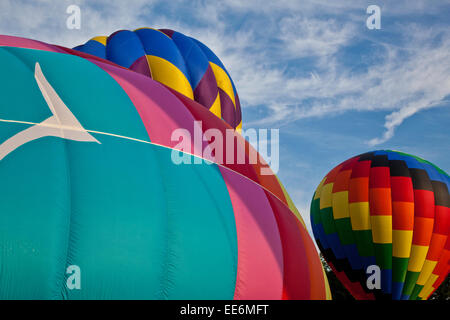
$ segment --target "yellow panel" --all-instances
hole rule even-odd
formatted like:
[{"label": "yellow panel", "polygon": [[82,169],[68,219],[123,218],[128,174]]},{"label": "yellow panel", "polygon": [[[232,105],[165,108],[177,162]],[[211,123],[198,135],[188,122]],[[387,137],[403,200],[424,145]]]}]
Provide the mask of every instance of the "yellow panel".
[{"label": "yellow panel", "polygon": [[332,207],[332,195],[333,183],[328,183],[322,187],[322,189],[320,197],[320,209],[329,208],[327,207]]},{"label": "yellow panel", "polygon": [[429,246],[422,246],[412,244],[411,251],[410,259],[408,265],[408,271],[416,272],[420,272],[422,269],[428,250]]},{"label": "yellow panel", "polygon": [[428,297],[432,292],[434,289],[432,285],[438,278],[440,276],[433,274],[432,274],[426,284],[418,295],[419,297],[424,298]]},{"label": "yellow panel", "polygon": [[418,295],[418,297],[419,297],[423,300],[425,300],[428,295],[431,294],[431,293],[433,289],[432,287],[426,287],[422,288],[422,289]]},{"label": "yellow panel", "polygon": [[369,203],[367,202],[356,202],[354,203],[350,203],[349,206],[350,215],[352,227],[353,230],[370,230],[371,228],[369,209]]},{"label": "yellow panel", "polygon": [[314,200],[316,200],[320,198],[321,192],[323,185],[324,181],[325,183],[326,177],[324,177],[317,188],[314,195]]},{"label": "yellow panel", "polygon": [[333,216],[335,220],[337,219],[350,217],[349,211],[348,196],[348,191],[343,191],[335,193],[332,194]]},{"label": "yellow panel", "polygon": [[376,243],[383,244],[392,243],[392,216],[386,215],[372,215],[371,218],[372,230],[373,242]]},{"label": "yellow panel", "polygon": [[107,37],[105,36],[98,36],[91,39],[92,40],[96,41],[104,45],[105,47],[106,45]]},{"label": "yellow panel", "polygon": [[190,99],[194,99],[193,93],[192,89],[188,80],[185,76],[178,68],[168,61],[159,57],[147,55],[147,60],[149,64],[151,70],[152,78],[157,81],[164,84],[186,96],[190,98]]},{"label": "yellow panel", "polygon": [[332,296],[331,291],[328,280],[326,275],[325,270],[322,269],[324,278],[326,294],[326,300],[332,300]]},{"label": "yellow panel", "polygon": [[236,108],[235,96],[232,84],[226,72],[220,67],[212,62],[210,62],[210,64],[212,68],[214,74],[219,88],[220,88],[229,96],[232,101],[235,108]]},{"label": "yellow panel", "polygon": [[425,285],[426,282],[432,273],[437,263],[437,261],[428,260],[427,258],[422,268],[422,270],[416,283],[416,284],[421,285]]},{"label": "yellow panel", "polygon": [[241,121],[236,128],[236,131],[239,133],[243,132],[242,131],[242,119]]},{"label": "yellow panel", "polygon": [[392,240],[393,245],[392,250],[393,248],[393,256],[396,257],[403,258],[407,258],[410,256],[413,233],[413,231],[411,230],[394,230],[392,231],[393,237],[393,242]]}]

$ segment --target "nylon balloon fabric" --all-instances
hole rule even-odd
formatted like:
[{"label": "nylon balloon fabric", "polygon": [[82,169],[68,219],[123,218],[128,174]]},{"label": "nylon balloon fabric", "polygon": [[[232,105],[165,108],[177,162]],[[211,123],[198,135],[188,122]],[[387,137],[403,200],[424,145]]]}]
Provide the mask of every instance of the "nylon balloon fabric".
[{"label": "nylon balloon fabric", "polygon": [[[221,162],[217,155],[205,154],[208,144],[205,140],[199,148],[194,141],[195,134],[213,128],[224,135],[229,126],[202,105],[176,90],[149,77],[93,55],[33,40],[0,35],[0,93],[2,97],[0,118],[0,299],[331,299],[331,294],[317,251],[293,202],[275,175],[262,175],[261,168],[270,170],[264,162],[240,164],[235,153],[232,163]],[[66,268],[76,265],[81,269],[81,290],[68,290]],[[181,150],[172,138],[173,131],[181,128],[189,133],[192,150]],[[247,160],[252,146],[239,134],[235,133],[236,150],[242,150]],[[173,155],[188,159],[187,163],[176,164]]]},{"label": "nylon balloon fabric", "polygon": [[239,98],[234,84],[229,74],[220,60],[207,46],[195,39],[187,36],[179,32],[167,29],[141,28],[133,31],[121,30],[112,33],[109,37],[101,36],[95,37],[84,44],[73,48],[78,51],[91,54],[101,58],[106,59],[126,68],[145,75],[164,84],[190,98],[198,102],[238,131],[242,129],[242,116]]},{"label": "nylon balloon fabric", "polygon": [[[448,276],[450,239],[449,235],[450,219],[450,178],[445,172],[429,162],[411,155],[395,151],[382,150],[367,153],[352,158],[342,163],[329,172],[319,185],[314,195],[311,206],[311,223],[316,242],[327,261],[339,279],[356,299],[383,299],[406,300],[427,299]],[[372,265],[378,266],[381,271],[381,289],[368,289],[366,269]]]}]

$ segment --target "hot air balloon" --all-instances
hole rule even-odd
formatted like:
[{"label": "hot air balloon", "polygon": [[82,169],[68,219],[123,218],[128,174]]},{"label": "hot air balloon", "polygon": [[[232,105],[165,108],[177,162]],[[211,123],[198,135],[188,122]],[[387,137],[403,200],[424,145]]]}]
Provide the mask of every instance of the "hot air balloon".
[{"label": "hot air balloon", "polygon": [[[406,300],[427,299],[447,277],[449,270],[450,228],[450,178],[445,172],[429,162],[411,155],[394,151],[374,151],[354,157],[342,163],[329,172],[319,185],[314,195],[311,206],[311,224],[316,242],[326,260],[334,271],[339,279],[356,299],[401,299]],[[380,288],[369,288],[368,283],[371,273],[366,270],[371,266],[377,266],[380,271]]]},{"label": "hot air balloon", "polygon": [[[195,134],[195,121],[202,121],[203,132],[210,128],[224,132],[230,127],[200,104],[175,90],[148,77],[97,57],[37,41],[0,35],[0,93],[2,97],[0,110],[0,299],[330,299],[327,280],[313,242],[291,200],[275,175],[260,175],[264,163],[219,163],[213,154],[206,159],[201,151],[195,148],[190,152],[176,150],[177,141],[172,141],[172,133],[181,127]],[[191,164],[175,164],[172,155],[180,152],[192,160]],[[81,271],[78,286],[68,286],[75,266]],[[236,132],[237,148],[251,149],[250,144]]]},{"label": "hot air balloon", "polygon": [[88,53],[113,62],[119,65],[150,77],[155,80],[166,85],[201,104],[238,131],[242,129],[242,118],[239,98],[234,84],[229,74],[220,60],[207,46],[195,39],[187,36],[179,32],[167,29],[141,28],[133,31],[121,30],[112,33],[109,37],[103,36],[94,37],[84,44],[73,48],[81,52]]}]

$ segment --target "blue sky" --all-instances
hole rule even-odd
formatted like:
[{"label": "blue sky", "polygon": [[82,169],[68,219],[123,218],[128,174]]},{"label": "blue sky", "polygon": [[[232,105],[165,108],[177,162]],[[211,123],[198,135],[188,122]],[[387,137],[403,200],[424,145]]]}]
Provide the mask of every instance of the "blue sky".
[{"label": "blue sky", "polygon": [[[325,174],[337,164],[356,154],[378,149],[396,149],[422,157],[450,172],[450,59],[450,1],[297,1],[293,0],[265,2],[249,0],[190,1],[118,1],[44,0],[40,1],[2,0],[0,7],[0,34],[16,35],[71,47],[78,45],[97,35],[108,35],[117,29],[134,29],[143,26],[174,29],[201,40],[221,58],[235,82],[242,103],[244,128],[280,128],[280,164],[279,175],[304,217],[308,217],[310,199],[317,185]],[[75,3],[81,7],[81,30],[66,29],[66,7]],[[381,6],[381,30],[366,29],[366,8],[373,4]]]}]

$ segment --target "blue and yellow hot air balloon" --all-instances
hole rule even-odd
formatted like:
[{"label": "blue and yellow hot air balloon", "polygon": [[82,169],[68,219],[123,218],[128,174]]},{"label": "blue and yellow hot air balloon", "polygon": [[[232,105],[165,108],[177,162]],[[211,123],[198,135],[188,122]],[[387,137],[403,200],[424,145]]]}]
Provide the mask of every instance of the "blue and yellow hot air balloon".
[{"label": "blue and yellow hot air balloon", "polygon": [[[401,299],[406,300],[427,299],[447,277],[449,272],[450,244],[449,230],[450,226],[450,178],[445,172],[429,162],[417,157],[399,152],[382,150],[367,153],[352,158],[342,163],[329,172],[319,185],[314,195],[311,206],[311,222],[316,241],[323,255],[339,279],[356,299]],[[372,272],[367,273],[368,266],[378,266],[380,271],[380,288],[369,288],[367,281]]]},{"label": "blue and yellow hot air balloon", "polygon": [[141,28],[133,31],[121,30],[112,33],[109,37],[103,36],[95,37],[84,44],[73,48],[78,51],[91,54],[150,77],[155,80],[198,102],[238,131],[242,129],[242,116],[239,98],[234,84],[229,74],[220,60],[207,46],[195,39],[179,32],[167,29]]}]

